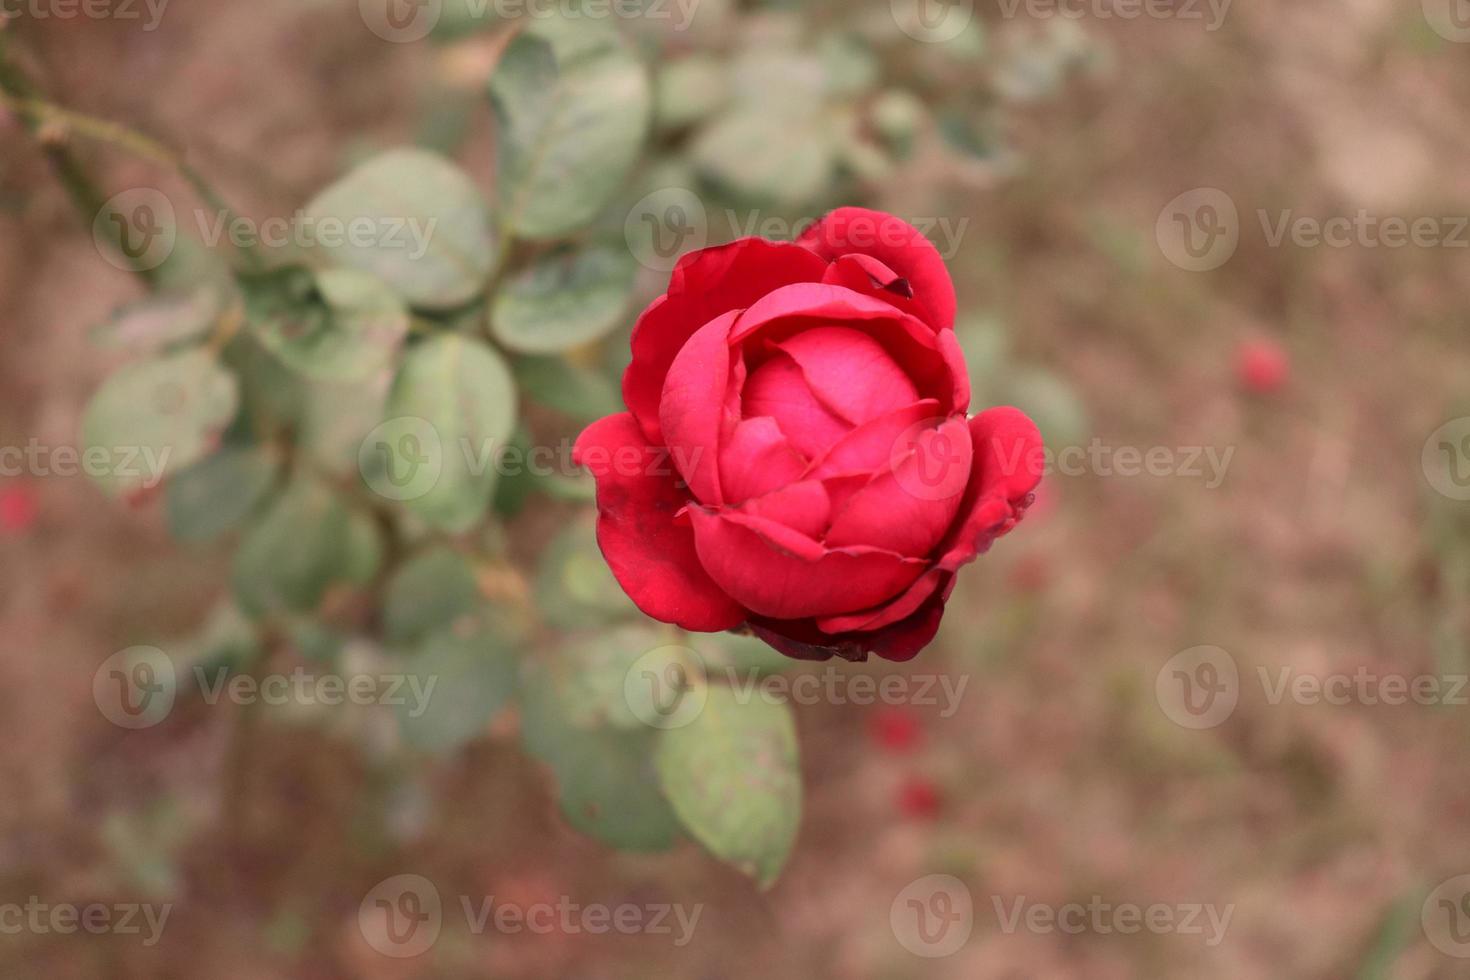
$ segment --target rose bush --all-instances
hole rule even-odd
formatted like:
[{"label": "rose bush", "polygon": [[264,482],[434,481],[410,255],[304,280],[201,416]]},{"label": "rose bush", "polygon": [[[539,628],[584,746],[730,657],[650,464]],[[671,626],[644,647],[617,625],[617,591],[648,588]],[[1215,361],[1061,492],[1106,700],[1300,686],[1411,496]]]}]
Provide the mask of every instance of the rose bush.
[{"label": "rose bush", "polygon": [[1034,424],[1015,408],[991,408],[967,419],[971,394],[966,367],[953,328],[957,300],[949,274],[936,249],[917,229],[890,215],[853,207],[834,211],[793,243],[747,238],[683,256],[666,291],[643,312],[632,331],[632,360],[622,380],[627,412],[600,419],[578,437],[575,457],[597,477],[598,542],[618,582],[645,614],[694,632],[747,628],[787,656],[910,659],[934,637],[958,570],[1021,520],[1042,472],[1041,439]]}]

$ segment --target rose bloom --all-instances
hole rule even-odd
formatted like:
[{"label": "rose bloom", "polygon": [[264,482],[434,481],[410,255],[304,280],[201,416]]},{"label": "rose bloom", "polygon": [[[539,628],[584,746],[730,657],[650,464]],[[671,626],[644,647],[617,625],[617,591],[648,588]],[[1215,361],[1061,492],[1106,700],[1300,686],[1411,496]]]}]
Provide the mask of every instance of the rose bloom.
[{"label": "rose bloom", "polygon": [[667,288],[635,324],[622,394],[629,411],[597,420],[578,437],[574,457],[597,477],[598,543],[620,585],[645,614],[691,631],[749,630],[786,655],[806,659],[912,658],[935,636],[958,570],[1021,520],[1045,465],[1035,424],[1015,408],[991,408],[967,418],[972,393],[955,331],[956,292],[939,253],[919,231],[892,215],[856,208],[834,210],[793,244],[751,237],[684,255]]}]

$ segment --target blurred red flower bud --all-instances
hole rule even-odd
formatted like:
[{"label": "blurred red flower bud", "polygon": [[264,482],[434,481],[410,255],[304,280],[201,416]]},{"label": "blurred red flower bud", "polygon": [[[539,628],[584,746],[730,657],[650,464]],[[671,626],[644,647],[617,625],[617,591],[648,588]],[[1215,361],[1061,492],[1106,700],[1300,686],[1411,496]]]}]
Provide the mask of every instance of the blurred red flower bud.
[{"label": "blurred red flower bud", "polygon": [[38,507],[35,493],[30,487],[23,485],[14,485],[0,489],[0,530],[9,533],[20,533],[29,530],[34,524],[38,515]]},{"label": "blurred red flower bud", "polygon": [[897,753],[907,753],[916,748],[923,737],[919,719],[909,711],[889,706],[880,706],[869,715],[869,734],[874,743],[883,749]]},{"label": "blurred red flower bud", "polygon": [[901,785],[898,795],[898,806],[903,815],[910,818],[927,820],[937,817],[941,803],[939,791],[930,780],[922,777],[910,777]]},{"label": "blurred red flower bud", "polygon": [[1282,388],[1288,382],[1290,367],[1289,359],[1285,350],[1275,341],[1262,339],[1243,342],[1237,352],[1237,373],[1240,384],[1247,390],[1259,394],[1269,394]]}]

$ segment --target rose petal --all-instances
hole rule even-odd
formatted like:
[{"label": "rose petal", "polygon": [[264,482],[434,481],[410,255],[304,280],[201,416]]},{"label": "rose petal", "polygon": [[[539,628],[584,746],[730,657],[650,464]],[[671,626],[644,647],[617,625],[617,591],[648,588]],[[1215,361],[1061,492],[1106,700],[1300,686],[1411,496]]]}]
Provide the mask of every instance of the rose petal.
[{"label": "rose petal", "polygon": [[907,618],[936,593],[949,573],[938,569],[931,569],[914,582],[906,591],[890,601],[873,609],[837,616],[817,618],[815,623],[820,630],[833,635],[856,632],[872,632]]},{"label": "rose petal", "polygon": [[916,388],[919,396],[939,399],[943,415],[954,414],[957,394],[968,389],[968,380],[956,376],[965,374],[963,359],[948,357],[935,332],[917,318],[906,315],[888,303],[841,286],[817,283],[801,283],[780,288],[759,300],[741,314],[730,334],[731,343],[753,347],[758,340],[777,345],[803,332],[830,326],[851,326],[877,341]]},{"label": "rose petal", "polygon": [[870,652],[890,661],[902,662],[911,659],[934,639],[941,621],[948,592],[947,587],[941,587],[930,593],[917,609],[905,617],[875,630],[831,634],[823,632],[812,618],[796,620],[772,620],[752,615],[747,624],[757,636],[785,655],[804,660],[825,660],[835,655],[851,661],[865,661]]},{"label": "rose petal", "polygon": [[991,408],[968,421],[974,451],[973,474],[960,508],[958,521],[941,544],[939,567],[953,572],[988,549],[994,539],[1007,532],[1023,516],[1044,468],[1043,445],[1039,431],[1030,419],[1014,407]]},{"label": "rose petal", "polygon": [[827,549],[814,540],[786,526],[750,514],[694,508],[690,510],[700,562],[723,590],[747,607],[769,618],[788,619],[849,612],[872,606],[906,589],[925,569],[927,562],[871,548]]},{"label": "rose petal", "polygon": [[767,494],[747,501],[739,510],[744,513],[785,526],[814,540],[824,532],[831,521],[832,505],[824,485],[818,481],[799,481]]},{"label": "rose petal", "polygon": [[781,431],[792,446],[808,460],[820,456],[851,430],[850,424],[830,411],[816,396],[808,384],[804,374],[795,361],[783,354],[768,360],[751,373],[745,384],[742,396],[742,410],[746,418],[765,416],[775,419]]},{"label": "rose petal", "polygon": [[971,431],[963,417],[954,417],[936,429],[928,429],[919,434],[914,448],[903,454],[894,468],[879,475],[849,499],[842,510],[835,516],[825,539],[829,547],[871,546],[918,558],[928,556],[950,527],[962,503],[972,470]]},{"label": "rose petal", "polygon": [[659,409],[660,423],[665,440],[696,499],[709,504],[723,503],[718,468],[718,454],[724,422],[727,389],[730,383],[730,349],[725,338],[739,314],[732,311],[703,326],[679,352],[668,372]]},{"label": "rose petal", "polygon": [[822,279],[824,283],[843,286],[884,301],[905,313],[924,321],[930,316],[929,311],[915,299],[911,283],[877,259],[867,255],[849,254],[838,257],[827,269]]},{"label": "rose petal", "polygon": [[864,333],[849,327],[832,326],[810,329],[794,335],[776,345],[800,366],[808,384],[820,402],[854,426],[910,404],[919,399],[914,384],[878,342]]},{"label": "rose petal", "polygon": [[895,446],[901,438],[927,420],[941,419],[938,401],[926,399],[879,416],[855,428],[832,446],[825,455],[812,465],[807,476],[820,479],[843,474],[861,473],[870,475],[880,471],[889,465]]},{"label": "rose petal", "polygon": [[663,444],[658,408],[665,377],[679,350],[702,325],[731,310],[743,309],[773,290],[792,283],[820,280],[826,268],[824,261],[799,245],[746,237],[730,243],[688,253],[680,259],[671,276],[668,290],[645,310],[634,326],[631,342],[633,357],[623,377],[623,398],[652,444]]},{"label": "rose petal", "polygon": [[893,215],[856,207],[835,209],[801,236],[797,241],[831,262],[852,253],[873,256],[911,283],[914,296],[930,313],[926,320],[934,329],[947,329],[953,326],[956,310],[956,298],[951,277],[937,249],[918,229]]},{"label": "rose petal", "polygon": [[671,472],[659,472],[661,453],[647,442],[631,413],[620,413],[591,424],[579,437],[574,448],[574,461],[591,469],[597,481],[597,540],[612,572],[634,603],[650,617],[694,631],[713,632],[731,628],[746,619],[746,611],[714,583],[698,561],[692,527],[674,522],[674,516],[688,502]]},{"label": "rose petal", "polygon": [[773,417],[761,416],[740,421],[720,450],[720,477],[725,500],[730,503],[738,503],[770,492],[800,479],[807,467],[806,460],[788,441]]}]

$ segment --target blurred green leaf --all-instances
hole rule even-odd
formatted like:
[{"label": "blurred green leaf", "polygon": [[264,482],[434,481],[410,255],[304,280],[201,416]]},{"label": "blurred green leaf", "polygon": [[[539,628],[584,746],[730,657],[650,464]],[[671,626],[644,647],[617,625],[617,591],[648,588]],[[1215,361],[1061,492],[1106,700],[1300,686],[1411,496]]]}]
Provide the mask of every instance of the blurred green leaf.
[{"label": "blurred green leaf", "polygon": [[1014,405],[1026,413],[1037,425],[1047,445],[1057,447],[1080,444],[1089,436],[1090,424],[1086,408],[1072,387],[1059,376],[1039,368],[1024,368],[1013,371],[1005,380],[1005,403]]},{"label": "blurred green leaf", "polygon": [[288,267],[245,280],[247,316],[263,345],[288,366],[320,381],[356,381],[390,367],[409,330],[409,312],[389,287],[374,276],[352,269],[331,269],[315,272],[297,267]]},{"label": "blurred green leaf", "polygon": [[211,452],[238,409],[239,395],[236,379],[206,350],[189,350],[132,364],[108,379],[92,398],[83,415],[81,432],[87,471],[105,491],[116,495],[153,485],[167,475],[181,471]]},{"label": "blurred green leaf", "polygon": [[293,481],[280,493],[265,514],[249,528],[236,555],[233,575],[236,596],[243,611],[256,617],[310,611],[318,605],[329,587],[336,582],[360,582],[371,576],[378,560],[377,531],[368,517],[350,509],[329,486],[303,476]]},{"label": "blurred green leaf", "polygon": [[626,311],[633,288],[635,264],[629,253],[608,247],[596,246],[581,249],[558,251],[546,255],[502,285],[493,303],[492,328],[496,339],[513,350],[531,354],[559,353],[600,338],[618,325]]},{"label": "blurred green leaf", "polygon": [[430,425],[438,441],[437,457],[441,467],[431,490],[406,500],[404,505],[433,527],[452,532],[466,531],[484,516],[492,497],[497,476],[495,455],[502,450],[516,423],[515,382],[503,359],[484,342],[460,335],[442,334],[409,348],[389,398],[388,417],[421,419]]},{"label": "blurred green leaf", "polygon": [[526,357],[515,360],[514,371],[518,382],[528,398],[542,405],[582,422],[589,422],[622,410],[622,400],[617,386],[606,375],[555,357]]},{"label": "blurred green leaf", "polygon": [[575,629],[599,625],[615,619],[639,614],[612,575],[596,543],[593,522],[589,514],[587,519],[579,520],[559,534],[542,556],[535,583],[535,594],[538,607],[549,623],[562,629]]},{"label": "blurred green leaf", "polygon": [[511,42],[490,82],[489,91],[497,120],[498,196],[506,225],[524,238],[542,239],[561,236],[590,222],[607,203],[626,178],[641,149],[650,125],[652,95],[646,72],[611,25],[583,18],[573,21],[550,18],[537,20]]},{"label": "blurred green leaf", "polygon": [[709,54],[697,53],[668,63],[660,67],[656,80],[656,104],[655,115],[660,129],[675,129],[695,123],[713,114],[729,100],[731,93],[729,69],[721,59]]},{"label": "blurred green leaf", "polygon": [[92,340],[103,348],[124,350],[134,354],[146,354],[201,337],[209,332],[225,308],[225,290],[215,285],[206,285],[183,290],[161,292],[118,310],[111,319],[93,330]]},{"label": "blurred green leaf", "polygon": [[793,205],[815,199],[829,184],[837,153],[836,143],[824,120],[815,115],[810,116],[772,111],[764,106],[730,110],[696,135],[689,153],[701,174],[749,202]]},{"label": "blurred green leaf", "polygon": [[208,541],[236,527],[248,517],[275,481],[277,462],[271,453],[261,448],[227,447],[172,478],[166,486],[165,511],[170,532],[182,541]]},{"label": "blurred green leaf", "polygon": [[697,634],[687,635],[684,642],[700,654],[707,668],[713,671],[726,668],[742,678],[752,672],[761,676],[784,672],[800,662],[780,653],[755,636],[725,632],[714,634]]},{"label": "blurred green leaf", "polygon": [[[446,310],[466,303],[482,292],[497,257],[498,245],[486,206],[477,188],[457,166],[437,154],[418,149],[405,148],[388,151],[364,163],[314,199],[304,210],[319,243],[335,264],[352,267],[379,277],[414,307]],[[320,242],[340,228],[344,232],[326,245]]]},{"label": "blurred green leaf", "polygon": [[879,80],[880,66],[870,46],[861,38],[845,33],[828,33],[818,42],[818,51],[824,70],[827,91],[834,96],[843,97],[859,96],[870,90]]},{"label": "blurred green leaf", "polygon": [[788,706],[755,698],[742,705],[730,687],[710,684],[703,708],[688,724],[661,732],[655,759],[662,787],[682,823],[711,853],[752,876],[763,889],[774,883],[785,863],[794,841],[800,820],[801,788],[795,728]]},{"label": "blurred green leaf", "polygon": [[439,546],[419,554],[400,567],[387,586],[384,611],[384,621],[388,642],[392,644],[412,644],[432,631],[449,626],[478,607],[482,600],[474,571],[463,556],[447,547]]},{"label": "blurred green leaf", "polygon": [[418,682],[406,684],[405,698],[394,708],[407,744],[431,752],[448,752],[478,736],[515,694],[517,679],[515,645],[520,635],[498,616],[487,611],[476,617],[462,619],[429,635],[404,663],[404,673]]}]

